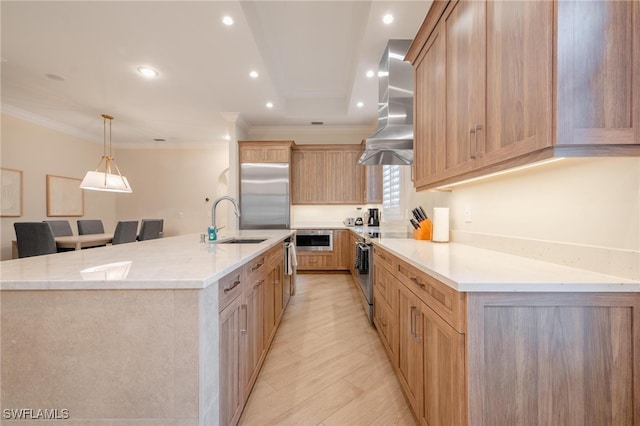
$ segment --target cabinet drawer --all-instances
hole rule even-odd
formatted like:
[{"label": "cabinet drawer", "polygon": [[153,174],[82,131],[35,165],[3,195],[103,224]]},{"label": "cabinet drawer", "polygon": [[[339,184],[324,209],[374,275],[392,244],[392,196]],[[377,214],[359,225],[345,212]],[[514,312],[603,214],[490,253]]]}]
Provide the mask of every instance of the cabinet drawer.
[{"label": "cabinet drawer", "polygon": [[445,284],[438,281],[425,273],[403,261],[397,260],[397,277],[404,284],[426,304],[445,320],[448,324],[455,328],[458,332],[464,333],[466,329],[465,313],[466,299],[464,294],[456,291]]},{"label": "cabinet drawer", "polygon": [[374,289],[378,291],[381,301],[387,304],[388,308],[395,311],[397,300],[397,288],[395,283],[395,279],[390,272],[383,268],[376,268],[374,265]]},{"label": "cabinet drawer", "polygon": [[218,285],[218,290],[219,312],[229,305],[235,298],[241,294],[242,290],[242,268],[239,268],[219,280]]},{"label": "cabinet drawer", "polygon": [[267,257],[265,253],[257,257],[249,262],[245,265],[245,272],[248,277],[257,274],[261,273],[267,269],[265,265],[267,261]]},{"label": "cabinet drawer", "polygon": [[374,268],[378,266],[382,266],[392,272],[395,270],[394,265],[394,256],[393,256],[384,250],[374,245]]},{"label": "cabinet drawer", "polygon": [[270,268],[274,267],[283,262],[284,256],[283,246],[279,245],[271,249],[267,252],[267,263]]},{"label": "cabinet drawer", "polygon": [[329,270],[334,269],[334,256],[333,252],[327,252],[320,254],[309,254],[298,251],[297,256],[298,263],[297,268],[299,270]]}]

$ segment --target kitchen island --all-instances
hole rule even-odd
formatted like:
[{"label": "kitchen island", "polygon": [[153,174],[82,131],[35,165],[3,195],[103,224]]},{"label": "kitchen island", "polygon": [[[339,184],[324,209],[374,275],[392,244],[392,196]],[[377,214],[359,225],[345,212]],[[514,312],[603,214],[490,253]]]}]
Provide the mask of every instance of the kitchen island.
[{"label": "kitchen island", "polygon": [[[3,424],[41,424],[44,419],[54,420],[56,424],[110,424],[137,425],[211,425],[236,421],[279,322],[284,306],[276,288],[282,293],[282,242],[293,233],[288,230],[237,231],[228,237],[265,239],[258,243],[224,243],[224,234],[218,243],[201,243],[197,234],[7,261],[1,264],[1,403]],[[251,363],[243,363],[238,354],[251,349]],[[245,302],[245,291],[255,304],[248,306]]]},{"label": "kitchen island", "polygon": [[372,240],[374,248],[374,323],[407,398],[420,423],[431,425],[520,425],[531,424],[594,425],[640,425],[640,284],[638,280],[608,275],[455,243],[441,243],[384,237]]}]

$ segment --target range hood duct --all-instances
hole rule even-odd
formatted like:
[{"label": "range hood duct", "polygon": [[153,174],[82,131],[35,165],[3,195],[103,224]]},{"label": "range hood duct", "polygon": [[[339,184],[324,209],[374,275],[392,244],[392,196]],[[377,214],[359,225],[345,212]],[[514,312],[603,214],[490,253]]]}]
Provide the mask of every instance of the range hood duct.
[{"label": "range hood duct", "polygon": [[379,94],[378,130],[365,140],[365,151],[357,162],[361,165],[411,165],[413,161],[413,70],[411,64],[403,60],[413,40],[389,40],[388,44],[380,61],[378,70]]}]

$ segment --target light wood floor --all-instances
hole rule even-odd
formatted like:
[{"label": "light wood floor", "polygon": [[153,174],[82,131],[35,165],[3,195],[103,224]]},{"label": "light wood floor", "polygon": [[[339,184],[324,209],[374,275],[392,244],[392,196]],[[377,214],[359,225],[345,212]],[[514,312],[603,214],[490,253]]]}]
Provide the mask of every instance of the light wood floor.
[{"label": "light wood floor", "polygon": [[351,276],[346,274],[324,274],[320,275],[297,275],[297,294],[292,297],[240,421],[239,425],[336,425],[343,426],[374,425],[416,425],[415,421],[400,388],[399,384],[374,328],[370,326],[361,307]]}]

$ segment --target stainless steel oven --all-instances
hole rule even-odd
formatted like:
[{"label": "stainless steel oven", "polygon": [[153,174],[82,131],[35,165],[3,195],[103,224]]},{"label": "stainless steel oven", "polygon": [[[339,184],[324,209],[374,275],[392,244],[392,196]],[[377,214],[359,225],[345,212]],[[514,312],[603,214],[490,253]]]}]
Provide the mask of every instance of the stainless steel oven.
[{"label": "stainless steel oven", "polygon": [[373,324],[373,249],[371,243],[362,239],[361,239],[355,243],[355,263],[354,268],[358,277],[357,281],[360,291],[360,299],[366,313],[371,324]]},{"label": "stainless steel oven", "polygon": [[296,230],[296,249],[299,251],[333,251],[333,230]]}]

